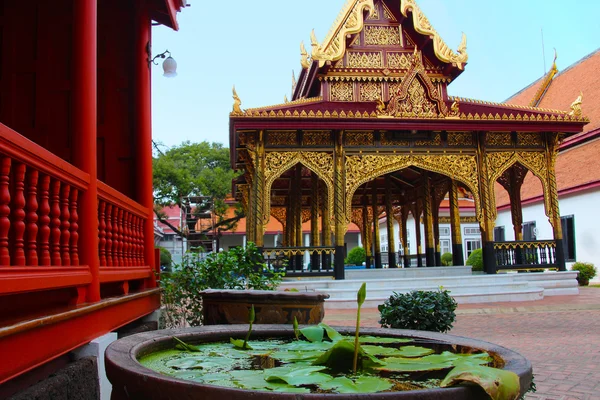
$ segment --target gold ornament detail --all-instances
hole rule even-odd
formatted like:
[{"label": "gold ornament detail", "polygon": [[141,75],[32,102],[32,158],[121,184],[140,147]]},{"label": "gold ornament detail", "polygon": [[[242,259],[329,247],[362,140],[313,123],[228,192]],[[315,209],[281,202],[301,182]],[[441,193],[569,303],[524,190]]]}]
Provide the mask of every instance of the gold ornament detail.
[{"label": "gold ornament detail", "polygon": [[414,28],[417,32],[423,35],[432,37],[433,41],[434,52],[437,58],[446,63],[455,64],[462,71],[468,59],[468,55],[466,49],[466,36],[463,32],[461,42],[456,53],[453,52],[440,36],[438,32],[434,29],[427,18],[423,13],[414,0],[400,0],[400,10],[403,15],[408,18],[411,11]]},{"label": "gold ornament detail", "polygon": [[512,138],[510,132],[487,132],[485,142],[487,146],[512,146]]},{"label": "gold ornament detail", "polygon": [[268,132],[268,141],[269,145],[274,145],[278,146],[283,145],[288,145],[293,146],[297,144],[297,135],[295,131],[291,132]]},{"label": "gold ornament detail", "polygon": [[349,68],[383,68],[382,54],[378,52],[377,53],[355,52],[348,52],[348,64],[347,62]]},{"label": "gold ornament detail", "polygon": [[244,113],[241,108],[241,101],[236,91],[235,87],[234,85],[232,90],[234,102],[232,111],[229,116],[237,116],[244,115]]},{"label": "gold ornament detail", "polygon": [[332,27],[326,38],[320,46],[313,34],[311,39],[313,48],[311,57],[319,62],[319,67],[323,67],[327,61],[337,61],[343,57],[346,49],[346,40],[347,36],[360,32],[363,28],[364,22],[364,11],[369,10],[371,13],[375,9],[374,0],[351,0],[346,3]]},{"label": "gold ornament detail", "polygon": [[582,117],[582,112],[581,108],[583,96],[583,92],[580,92],[580,94],[577,98],[570,106],[570,111],[568,115],[580,118]]},{"label": "gold ornament detail", "polygon": [[331,101],[353,101],[354,97],[353,82],[335,82],[331,84]]},{"label": "gold ornament detail", "polygon": [[[463,183],[473,194],[476,210],[479,211],[479,197],[477,189],[479,184],[477,170],[477,158],[473,155],[439,155],[435,157],[428,155],[413,155],[366,155],[346,156],[346,204],[350,204],[356,190],[363,184],[380,176],[412,166],[417,167],[444,175]],[[347,210],[347,220],[350,220],[349,210]]]},{"label": "gold ornament detail", "polygon": [[409,147],[411,143],[407,140],[397,140],[393,138],[393,134],[389,132],[383,132],[381,136],[381,144],[385,146],[398,146]]},{"label": "gold ornament detail", "polygon": [[378,45],[382,46],[401,45],[401,38],[400,34],[399,27],[377,26],[366,26],[364,30],[365,34],[365,45]]},{"label": "gold ornament detail", "polygon": [[397,20],[394,16],[392,12],[389,10],[385,4],[386,3],[382,3],[384,15],[384,18],[388,20],[393,22],[397,22]]},{"label": "gold ornament detail", "polygon": [[301,65],[303,69],[307,69],[310,67],[310,63],[309,59],[308,54],[305,47],[304,42],[301,42],[300,48],[301,50]]},{"label": "gold ornament detail", "polygon": [[408,89],[408,95],[405,101],[401,102],[396,112],[396,116],[409,117],[415,117],[432,118],[437,116],[435,104],[427,98],[426,92],[424,88],[416,78]]},{"label": "gold ornament detail", "polygon": [[281,223],[284,228],[283,231],[285,231],[286,221],[287,215],[287,211],[286,207],[272,207],[270,213],[270,215],[274,217],[277,221]]},{"label": "gold ornament detail", "polygon": [[448,132],[448,146],[473,146],[473,135],[468,132]]},{"label": "gold ornament detail", "polygon": [[517,142],[518,146],[526,146],[533,147],[542,146],[543,142],[541,133],[537,132],[533,133],[517,133]]},{"label": "gold ornament detail", "polygon": [[431,140],[421,140],[415,141],[415,145],[418,146],[441,146],[442,142],[441,141],[441,135],[439,134],[435,134]]},{"label": "gold ornament detail", "polygon": [[375,6],[371,11],[370,15],[368,16],[367,20],[378,20],[380,19],[379,14],[379,10],[376,4]]},{"label": "gold ornament detail", "polygon": [[373,132],[346,132],[345,146],[369,146],[373,145],[374,140],[374,136]]},{"label": "gold ornament detail", "polygon": [[397,69],[406,69],[410,68],[412,55],[409,53],[391,52],[387,52],[387,67]]},{"label": "gold ornament detail", "polygon": [[364,83],[360,83],[359,88],[360,97],[360,101],[375,101],[382,98],[382,84],[377,82],[366,82]]},{"label": "gold ornament detail", "polygon": [[331,135],[330,131],[306,131],[303,133],[302,144],[305,146],[326,146],[331,145],[332,141],[331,140]]}]

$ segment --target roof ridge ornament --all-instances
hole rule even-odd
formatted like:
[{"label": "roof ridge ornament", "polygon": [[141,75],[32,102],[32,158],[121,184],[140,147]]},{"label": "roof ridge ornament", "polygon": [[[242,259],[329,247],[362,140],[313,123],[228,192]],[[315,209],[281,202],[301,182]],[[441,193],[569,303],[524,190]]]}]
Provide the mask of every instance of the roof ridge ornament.
[{"label": "roof ridge ornament", "polygon": [[559,72],[556,64],[557,56],[557,52],[555,48],[554,50],[555,54],[552,67],[545,76],[543,81],[532,99],[529,104],[530,107],[536,107],[540,104],[548,90],[555,76]]},{"label": "roof ridge ornament", "polygon": [[303,40],[300,45],[301,55],[301,65],[303,69],[308,69],[310,65],[308,54],[305,47]]},{"label": "roof ridge ornament", "polygon": [[235,87],[234,85],[232,91],[234,100],[232,112],[231,111],[230,116],[237,116],[244,115],[244,113],[241,108],[241,101],[236,91]]},{"label": "roof ridge ornament", "polygon": [[437,58],[444,62],[452,64],[459,68],[460,70],[464,70],[464,65],[468,62],[467,43],[467,38],[463,32],[461,42],[456,53],[445,43],[437,31],[433,28],[431,24],[414,0],[400,0],[400,10],[403,15],[408,18],[411,12],[414,27],[417,32],[423,35],[432,36],[433,40],[434,52]]},{"label": "roof ridge ornament", "polygon": [[571,111],[570,111],[568,115],[571,116],[579,118],[583,117],[582,116],[582,112],[581,108],[583,96],[582,90],[579,95],[576,99],[570,106]]}]

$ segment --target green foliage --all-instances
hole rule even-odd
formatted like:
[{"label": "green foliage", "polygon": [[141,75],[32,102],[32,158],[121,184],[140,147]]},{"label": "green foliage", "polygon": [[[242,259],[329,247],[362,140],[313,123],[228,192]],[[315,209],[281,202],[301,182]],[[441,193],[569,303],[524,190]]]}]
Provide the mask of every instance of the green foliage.
[{"label": "green foliage", "polygon": [[195,255],[184,259],[182,264],[175,267],[173,272],[163,277],[160,283],[163,289],[164,325],[168,328],[177,327],[188,324],[192,326],[202,325],[202,310],[199,292],[206,289],[238,289],[275,290],[281,281],[284,273],[271,271],[265,265],[263,255],[253,243],[249,242],[245,249],[238,247],[223,252],[210,254],[205,260],[199,261]]},{"label": "green foliage", "polygon": [[443,266],[451,266],[453,263],[453,257],[452,253],[448,252],[447,252],[441,255],[441,261]]},{"label": "green foliage", "polygon": [[158,247],[160,251],[160,266],[164,266],[167,267],[167,271],[171,272],[171,268],[172,258],[171,253],[166,248],[162,247]]},{"label": "green foliage", "polygon": [[475,249],[470,255],[467,260],[465,264],[467,265],[471,265],[472,267],[472,271],[483,271],[483,258],[482,249]]},{"label": "green foliage", "polygon": [[362,265],[362,263],[366,261],[366,253],[363,247],[355,247],[349,252],[347,257],[344,261],[345,264],[350,265]]},{"label": "green foliage", "polygon": [[589,281],[595,277],[597,272],[594,264],[590,263],[581,262],[577,262],[573,264],[571,269],[579,272],[577,279],[580,286],[585,286],[589,285]]},{"label": "green foliage", "polygon": [[379,323],[386,328],[409,329],[442,332],[448,332],[451,328],[456,316],[454,312],[457,306],[456,301],[450,296],[448,291],[441,289],[437,291],[415,291],[405,294],[394,293],[384,304],[378,306],[381,317]]}]

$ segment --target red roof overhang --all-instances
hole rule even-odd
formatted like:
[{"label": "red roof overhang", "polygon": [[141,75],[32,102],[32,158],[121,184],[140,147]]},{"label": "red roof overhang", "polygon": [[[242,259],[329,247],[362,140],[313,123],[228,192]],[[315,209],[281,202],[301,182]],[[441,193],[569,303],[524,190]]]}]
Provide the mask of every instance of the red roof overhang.
[{"label": "red roof overhang", "polygon": [[177,18],[177,12],[180,12],[187,4],[187,0],[154,0],[151,6],[150,15],[153,20],[159,23],[169,27],[175,30],[179,29]]}]

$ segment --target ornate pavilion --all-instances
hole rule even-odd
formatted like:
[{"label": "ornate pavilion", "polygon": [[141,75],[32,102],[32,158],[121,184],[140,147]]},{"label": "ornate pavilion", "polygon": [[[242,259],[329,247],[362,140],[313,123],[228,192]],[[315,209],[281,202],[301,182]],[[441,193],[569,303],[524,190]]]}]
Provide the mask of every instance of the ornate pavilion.
[{"label": "ornate pavilion", "polygon": [[[457,52],[453,52],[431,25],[414,0],[348,0],[324,41],[319,43],[312,32],[310,56],[301,44],[301,71],[290,102],[266,107],[242,110],[240,99],[234,91],[234,106],[230,116],[230,142],[232,167],[244,172],[233,184],[247,214],[247,236],[268,254],[283,254],[289,258],[288,272],[334,275],[336,279],[344,279],[344,236],[350,221],[360,227],[368,259],[378,268],[382,268],[378,219],[383,215],[387,216],[388,264],[390,268],[408,264],[406,224],[410,212],[424,227],[424,238],[417,232],[418,261],[424,255],[426,266],[440,265],[439,228],[439,206],[444,198],[449,198],[454,265],[464,265],[457,192],[466,192],[473,199],[481,234],[485,272],[494,273],[501,269],[565,268],[561,239],[561,228],[554,168],[559,145],[564,138],[581,131],[588,120],[581,115],[581,98],[576,99],[567,111],[458,98],[448,95],[448,85],[463,72],[468,60],[464,34]],[[543,188],[545,212],[553,228],[554,240],[522,241],[520,187],[528,171],[539,179]],[[494,189],[496,181],[509,192],[516,242],[494,242],[493,231],[497,212]],[[263,234],[271,215],[283,224],[283,248],[264,248]],[[311,221],[310,246],[302,245],[301,223]],[[305,252],[311,253],[311,271],[302,271],[297,257]],[[396,242],[402,243],[404,260],[396,257]],[[394,236],[393,219],[400,224],[400,239]]]}]

